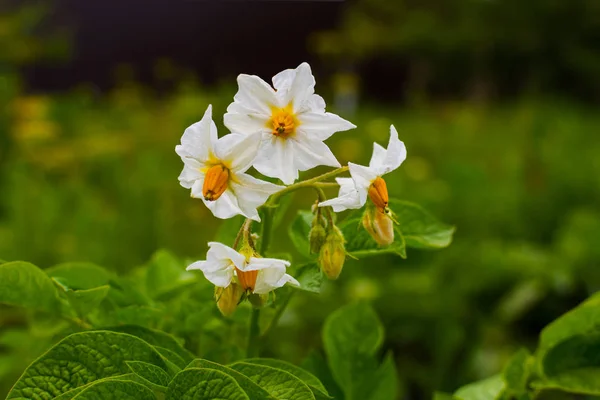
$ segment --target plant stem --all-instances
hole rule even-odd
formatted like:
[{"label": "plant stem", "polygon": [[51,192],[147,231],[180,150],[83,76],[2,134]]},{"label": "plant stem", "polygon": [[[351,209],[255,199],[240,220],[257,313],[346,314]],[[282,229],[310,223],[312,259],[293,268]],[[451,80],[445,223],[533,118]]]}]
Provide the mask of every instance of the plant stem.
[{"label": "plant stem", "polygon": [[259,326],[260,314],[260,310],[253,307],[252,310],[250,322],[248,343],[247,352],[247,357],[249,358],[258,357],[259,353],[260,325]]},{"label": "plant stem", "polygon": [[331,178],[348,171],[348,167],[346,166],[331,171],[313,178],[303,181],[296,183],[286,187],[280,191],[273,194],[269,200],[265,204],[265,206],[270,207],[274,207],[277,203],[278,198],[290,192],[292,192],[305,187],[318,187],[322,183],[321,181]]}]

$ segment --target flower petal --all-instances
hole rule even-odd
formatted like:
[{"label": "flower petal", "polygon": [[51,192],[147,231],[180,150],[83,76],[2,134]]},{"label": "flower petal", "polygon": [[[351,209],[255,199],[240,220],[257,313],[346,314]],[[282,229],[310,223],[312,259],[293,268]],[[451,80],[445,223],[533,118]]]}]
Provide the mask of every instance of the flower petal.
[{"label": "flower petal", "polygon": [[219,139],[215,147],[215,155],[221,160],[226,162],[230,167],[232,172],[244,172],[250,168],[258,152],[261,142],[262,135],[259,131],[248,135],[233,133],[226,135]]},{"label": "flower petal", "polygon": [[296,168],[301,171],[305,171],[320,165],[324,165],[334,167],[339,167],[341,166],[327,145],[320,140],[316,139],[311,139],[305,134],[299,132],[293,139],[288,139],[294,141],[294,148],[295,152],[294,156],[294,160]]},{"label": "flower petal", "polygon": [[196,159],[190,158],[185,157],[181,159],[184,161],[184,167],[178,178],[179,181],[182,186],[187,189],[191,189],[194,183],[199,180],[204,180],[204,174],[199,169],[203,166]]},{"label": "flower petal", "polygon": [[237,267],[241,269],[245,268],[246,260],[244,256],[232,248],[223,244],[219,242],[208,242],[209,248],[207,255],[207,259],[214,260],[224,260],[231,261]]},{"label": "flower petal", "polygon": [[185,270],[201,270],[208,281],[219,287],[228,287],[233,277],[233,269],[229,260],[220,260],[216,262],[210,261],[198,261],[188,266]]},{"label": "flower petal", "polygon": [[[222,219],[227,219],[232,217],[236,215],[241,215],[249,217],[243,213],[239,206],[237,199],[231,190],[227,189],[221,195],[217,200],[211,201],[205,200],[201,194],[198,196],[194,196],[202,199],[204,203],[211,211],[215,217]],[[193,195],[196,187],[196,183],[192,188]],[[200,186],[200,194],[202,189]]]},{"label": "flower petal", "polygon": [[263,80],[257,76],[253,75],[240,74],[237,79],[239,89],[234,98],[234,102],[240,104],[251,112],[264,115],[270,115],[272,106],[280,107],[281,106],[273,88],[270,86]]},{"label": "flower petal", "polygon": [[327,200],[318,204],[319,207],[332,206],[334,212],[341,212],[350,209],[357,209],[363,206],[365,203],[361,203],[359,193],[355,186],[354,180],[351,178],[336,178],[336,180],[340,186],[338,197]]},{"label": "flower petal", "polygon": [[306,136],[313,137],[320,140],[325,140],[333,135],[334,133],[351,129],[356,128],[355,125],[334,114],[330,113],[305,112],[297,116],[301,123],[298,128],[298,131],[303,132]]},{"label": "flower petal", "polygon": [[368,189],[372,181],[378,177],[377,173],[373,170],[367,167],[349,162],[348,164],[351,176],[354,181],[355,185],[361,204],[365,204],[367,197],[368,193]]},{"label": "flower petal", "polygon": [[406,148],[403,142],[399,140],[398,133],[393,125],[391,125],[390,130],[390,138],[387,149],[385,158],[383,163],[384,173],[388,173],[398,168],[406,158],[407,153]]},{"label": "flower petal", "polygon": [[369,163],[369,168],[374,170],[378,170],[382,168],[387,152],[385,148],[378,144],[379,143],[373,142],[373,153],[371,159]]},{"label": "flower petal", "polygon": [[271,128],[267,126],[270,116],[257,113],[235,113],[229,112],[224,115],[224,125],[232,132],[246,134],[250,134],[256,132],[271,132]]},{"label": "flower petal", "polygon": [[273,77],[273,81],[274,85],[277,90],[276,94],[281,104],[285,106],[291,103],[295,113],[308,110],[310,105],[308,100],[314,92],[315,80],[309,65],[305,62],[298,66],[295,70],[288,69],[281,72]]},{"label": "flower petal", "polygon": [[287,185],[293,183],[298,177],[298,171],[295,167],[294,162],[294,154],[293,141],[280,138],[271,135],[271,137],[263,141],[257,157],[254,166],[260,173],[266,176],[280,179]]},{"label": "flower petal", "polygon": [[284,188],[283,187],[264,181],[255,178],[247,174],[236,174],[231,185],[231,189],[237,198],[239,206],[247,217],[257,221],[260,221],[257,208],[264,204],[270,195]]},{"label": "flower petal", "polygon": [[285,273],[286,268],[290,264],[286,261],[277,259],[261,258],[252,257],[246,270],[259,270],[253,292],[257,294],[265,294],[284,285],[288,282],[299,286],[299,282],[289,275]]},{"label": "flower petal", "polygon": [[176,151],[181,157],[190,156],[200,161],[207,160],[212,149],[212,144],[216,142],[217,134],[216,126],[212,120],[212,106],[209,105],[202,119],[198,122],[192,125],[185,130],[181,140],[181,145],[176,147]]}]

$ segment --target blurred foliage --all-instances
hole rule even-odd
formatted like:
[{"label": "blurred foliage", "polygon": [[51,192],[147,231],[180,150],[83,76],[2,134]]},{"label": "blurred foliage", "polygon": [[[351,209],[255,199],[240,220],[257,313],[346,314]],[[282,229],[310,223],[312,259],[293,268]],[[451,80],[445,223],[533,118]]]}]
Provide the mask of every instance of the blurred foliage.
[{"label": "blurred foliage", "polygon": [[[547,97],[519,99],[508,104],[437,103],[404,108],[387,104],[362,104],[351,119],[359,129],[335,135],[329,142],[341,162],[367,163],[372,141],[386,142],[390,122],[396,126],[409,151],[402,169],[388,180],[389,195],[426,205],[434,214],[458,228],[453,246],[438,253],[417,252],[405,261],[393,255],[378,256],[359,268],[361,261],[348,261],[338,282],[325,284],[322,295],[295,296],[265,355],[297,362],[306,358],[310,348],[323,349],[320,332],[325,317],[350,300],[371,300],[387,331],[383,349],[395,358],[403,395],[424,400],[435,390],[450,392],[471,381],[496,374],[520,346],[534,350],[540,329],[600,287],[600,134],[600,114],[588,106]],[[28,58],[0,51],[0,254],[2,260],[26,260],[46,268],[65,261],[90,261],[119,272],[135,273],[131,266],[146,264],[157,248],[169,248],[181,258],[200,259],[222,224],[177,184],[181,163],[173,150],[185,128],[199,119],[208,102],[223,112],[236,90],[232,87],[209,90],[190,79],[172,82],[176,89],[165,98],[131,80],[123,80],[113,91],[99,97],[89,86],[59,95],[23,94],[15,68]],[[474,76],[470,71],[475,67],[499,85],[514,78],[508,71],[544,86],[565,75],[596,94],[600,84],[597,53],[593,52],[600,14],[595,1],[473,1],[424,3],[358,0],[340,34],[329,36],[342,61],[347,55],[361,62],[378,55],[408,57],[418,65],[424,60],[435,72],[435,81],[460,85]],[[0,393],[5,393],[27,365],[58,339],[58,332],[70,327],[37,320],[29,327],[30,313],[2,306],[0,310]],[[231,326],[219,317],[213,325],[204,325],[205,313],[215,314],[200,289],[189,304],[172,312],[172,319],[152,322],[191,339],[190,346],[200,345],[193,338],[204,334],[217,352],[221,345],[212,333]],[[281,252],[296,252],[281,226],[271,248]],[[25,23],[0,23],[0,42],[14,34]],[[151,320],[153,308],[134,309],[119,318],[124,322],[142,313]],[[294,204],[308,208],[314,199],[296,195]],[[305,362],[318,365],[323,351],[317,350]]]},{"label": "blurred foliage", "polygon": [[343,64],[352,63],[367,67],[375,62],[387,66],[389,90],[399,96],[405,88],[417,95],[432,93],[469,93],[476,96],[512,95],[520,89],[549,92],[557,90],[598,100],[600,95],[600,3],[595,0],[531,0],[525,2],[518,0],[357,0],[348,3],[342,18],[341,29],[315,34],[314,46],[318,53]]}]

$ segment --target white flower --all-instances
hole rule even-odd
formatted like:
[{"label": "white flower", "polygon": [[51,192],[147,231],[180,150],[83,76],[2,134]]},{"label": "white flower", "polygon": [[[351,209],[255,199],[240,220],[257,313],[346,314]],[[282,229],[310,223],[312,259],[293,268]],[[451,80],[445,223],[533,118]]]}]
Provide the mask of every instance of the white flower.
[{"label": "white flower", "polygon": [[216,286],[225,288],[231,284],[235,276],[244,290],[249,290],[256,294],[265,294],[288,283],[299,287],[299,282],[291,276],[286,273],[286,268],[290,265],[288,261],[270,258],[246,257],[232,248],[218,242],[208,242],[209,248],[206,261],[198,261],[188,266],[186,270],[201,270],[207,279]]},{"label": "white flower", "polygon": [[296,68],[283,71],[273,77],[274,88],[257,76],[241,74],[237,78],[239,89],[224,117],[224,123],[231,131],[246,134],[262,132],[262,141],[254,167],[264,175],[281,179],[286,184],[292,184],[298,177],[298,172],[307,170],[320,165],[339,167],[339,163],[324,141],[336,132],[356,128],[353,124],[332,113],[325,112],[325,101],[318,95],[314,94],[315,80],[307,63],[303,63]]},{"label": "white flower", "polygon": [[200,198],[216,217],[223,219],[229,218],[239,214],[257,221],[261,221],[256,208],[263,204],[269,196],[283,187],[257,179],[245,173],[250,167],[257,153],[260,142],[260,134],[246,135],[232,133],[218,139],[216,127],[211,117],[212,109],[209,105],[202,119],[186,129],[181,139],[181,145],[176,146],[175,150],[184,162],[184,167],[179,177],[180,184],[185,188],[191,189],[191,197]]},{"label": "white flower", "polygon": [[368,196],[382,212],[387,207],[388,199],[387,187],[385,181],[380,177],[398,168],[406,158],[406,149],[404,143],[399,140],[397,131],[393,125],[390,128],[390,137],[387,149],[374,142],[373,154],[368,167],[352,163],[348,163],[351,176],[351,178],[335,178],[340,186],[338,197],[319,203],[319,206],[332,206],[335,212],[340,212],[349,209],[356,209],[364,206]]}]

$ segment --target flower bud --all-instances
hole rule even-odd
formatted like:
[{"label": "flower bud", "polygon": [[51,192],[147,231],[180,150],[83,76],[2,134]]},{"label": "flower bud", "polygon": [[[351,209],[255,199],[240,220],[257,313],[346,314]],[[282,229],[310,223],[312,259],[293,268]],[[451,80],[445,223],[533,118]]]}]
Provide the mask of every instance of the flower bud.
[{"label": "flower bud", "polygon": [[258,294],[255,293],[248,295],[248,299],[254,308],[262,308],[267,302],[269,297],[268,293],[264,294]]},{"label": "flower bud", "polygon": [[321,223],[321,219],[320,215],[316,215],[313,220],[311,229],[309,234],[310,252],[313,253],[318,253],[325,242],[327,234],[325,229]]},{"label": "flower bud", "polygon": [[386,212],[380,212],[378,208],[372,207],[368,207],[363,216],[362,222],[363,226],[377,243],[382,246],[387,246],[393,243],[394,239],[394,235],[393,222]]},{"label": "flower bud", "polygon": [[328,278],[333,280],[338,278],[342,270],[345,259],[344,237],[341,231],[334,225],[327,235],[325,241],[320,250],[319,257],[319,263],[321,268]]},{"label": "flower bud", "polygon": [[231,315],[235,311],[244,291],[237,283],[233,282],[226,288],[219,287],[215,287],[215,297],[217,304],[217,306],[222,314],[227,317]]}]

